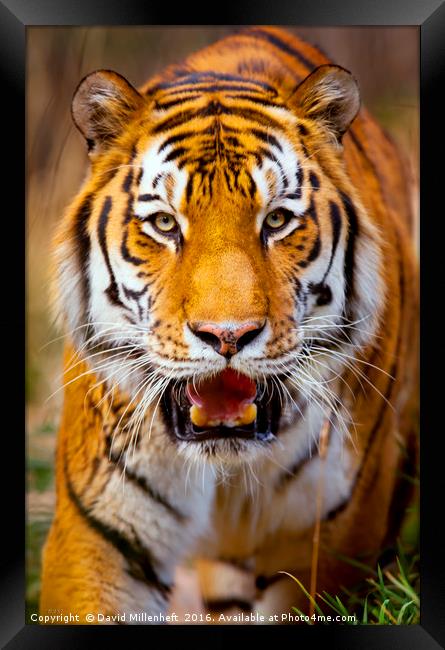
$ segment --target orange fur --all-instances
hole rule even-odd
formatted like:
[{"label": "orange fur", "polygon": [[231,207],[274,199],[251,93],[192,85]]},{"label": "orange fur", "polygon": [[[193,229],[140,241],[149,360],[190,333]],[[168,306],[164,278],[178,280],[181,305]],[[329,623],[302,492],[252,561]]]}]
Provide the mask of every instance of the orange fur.
[{"label": "orange fur", "polygon": [[[339,203],[339,193],[347,194],[355,204],[360,234],[376,242],[383,255],[373,281],[381,283],[384,297],[374,336],[358,354],[362,377],[345,367],[338,392],[356,425],[353,442],[344,441],[353,458],[350,474],[354,476],[351,498],[322,522],[318,590],[333,590],[356,579],[357,571],[336,559],[338,553],[374,563],[391,529],[398,473],[404,461],[404,450],[416,436],[417,392],[417,275],[408,226],[411,220],[406,182],[397,149],[363,107],[339,146],[332,126],[314,116],[320,106],[308,108],[298,86],[314,68],[328,63],[320,51],[278,29],[262,27],[233,36],[189,57],[182,65],[169,68],[139,91],[142,97],[112,109],[113,136],[92,129],[86,137],[99,138],[91,154],[92,172],[63,219],[55,240],[57,278],[62,261],[77,258],[82,238],[96,241],[107,197],[112,196],[113,206],[107,221],[107,247],[117,257],[122,245],[123,216],[127,215],[125,245],[139,278],[151,284],[153,323],[148,345],[166,362],[185,362],[189,349],[183,330],[185,322],[263,320],[269,314],[271,331],[264,354],[274,360],[294,348],[297,338],[293,319],[294,285],[288,280],[296,268],[303,269],[320,233],[331,233],[330,206],[336,201],[345,224],[346,208]],[[306,219],[304,237],[296,232],[276,244],[265,259],[254,216],[260,208],[258,194],[250,192],[250,171],[262,143],[240,115],[220,112],[225,105],[256,107],[241,98],[228,100],[223,80],[212,82],[212,89],[200,92],[199,82],[190,82],[192,131],[187,139],[187,151],[201,151],[203,135],[211,120],[220,125],[216,154],[204,163],[205,173],[195,175],[188,192],[183,191],[180,209],[188,224],[184,231],[185,246],[180,255],[142,233],[140,221],[129,212],[128,196],[122,189],[132,165],[136,165],[159,133],[177,134],[188,131],[188,122],[166,128],[189,110],[187,102],[175,107],[174,82],[184,77],[209,71],[264,83],[257,108],[270,117],[269,133],[282,132],[304,161],[306,180],[312,171],[320,180],[320,189],[313,193],[318,220]],[[66,351],[67,384],[57,452],[57,511],[44,552],[41,610],[118,612],[123,592],[129,589],[126,575],[138,564],[121,553],[89,522],[70,496],[67,480],[88,509],[105,493],[111,474],[109,439],[121,415],[128,418],[138,405],[116,387],[111,396],[86,359],[70,371],[72,354],[79,359],[79,340],[74,336]],[[307,607],[294,584],[273,578],[279,569],[291,571],[309,585],[312,527],[297,531],[269,528],[268,517],[275,500],[257,514],[258,503],[235,482],[218,486],[212,511],[212,557],[247,565],[253,562],[252,580],[261,576],[257,593],[267,611],[283,611],[291,605]],[[176,451],[161,424],[155,424],[150,443],[167,469]],[[294,122],[267,104],[272,100],[289,109],[303,129],[296,132]],[[188,174],[196,169],[196,160],[186,152],[178,155]],[[207,598],[219,598],[212,590],[206,567],[202,579]],[[234,179],[233,151],[247,155]],[[229,145],[223,126],[231,127],[239,144]],[[78,312],[85,311],[85,292],[80,279]],[[192,115],[211,102],[214,111],[195,119]],[[127,449],[125,436],[117,435],[117,452]],[[347,247],[347,227],[342,228],[339,246]],[[172,199],[176,186],[165,179]],[[58,287],[56,301],[63,302],[63,288]],[[264,465],[265,478],[277,468]],[[146,415],[147,423],[156,411],[151,406]],[[84,119],[91,107],[82,105]],[[277,177],[269,177],[271,186],[278,183]],[[129,92],[119,80],[123,95]],[[138,452],[147,448],[141,440]],[[266,86],[276,88],[276,96]]]}]

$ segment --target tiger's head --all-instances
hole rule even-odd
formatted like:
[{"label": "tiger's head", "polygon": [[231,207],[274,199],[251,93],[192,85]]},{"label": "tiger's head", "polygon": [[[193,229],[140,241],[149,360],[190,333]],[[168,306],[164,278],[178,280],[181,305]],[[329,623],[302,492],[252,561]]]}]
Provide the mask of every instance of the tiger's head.
[{"label": "tiger's head", "polygon": [[59,228],[55,243],[58,305],[78,349],[99,376],[129,392],[144,411],[160,408],[168,435],[182,448],[232,458],[267,448],[296,423],[307,401],[315,400],[324,409],[330,402],[325,386],[343,364],[342,353],[328,355],[328,351],[348,346],[348,353],[370,342],[378,322],[383,294],[379,237],[344,170],[341,139],[359,110],[359,90],[349,71],[326,64],[316,69],[287,98],[270,82],[214,73],[190,72],[151,88],[149,94],[140,94],[122,76],[110,71],[93,72],[80,83],[72,103],[73,120],[88,142],[91,172]]}]

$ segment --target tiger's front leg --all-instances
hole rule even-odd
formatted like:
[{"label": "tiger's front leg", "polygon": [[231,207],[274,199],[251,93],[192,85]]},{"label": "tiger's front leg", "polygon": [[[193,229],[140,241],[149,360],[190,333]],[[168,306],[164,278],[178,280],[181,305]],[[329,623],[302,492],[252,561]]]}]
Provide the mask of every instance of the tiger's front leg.
[{"label": "tiger's front leg", "polygon": [[[158,422],[154,421],[150,435],[143,431],[134,447],[125,449],[126,435],[112,443],[112,430],[100,414],[92,407],[93,395],[85,408],[75,408],[69,390],[65,404],[64,420],[59,435],[57,459],[57,502],[56,513],[44,551],[40,614],[78,614],[78,622],[109,623],[107,616],[119,617],[110,620],[117,623],[148,622],[136,615],[152,616],[166,614],[176,566],[193,548],[196,537],[207,526],[207,515],[213,495],[212,480],[205,475],[205,492],[203,486],[202,467],[197,472],[179,457]],[[85,619],[87,614],[95,616],[89,620]]]},{"label": "tiger's front leg", "polygon": [[40,609],[42,615],[73,614],[79,623],[107,621],[107,616],[116,622],[128,618],[129,614],[146,611],[155,615],[165,611],[171,588],[172,577],[170,568],[153,562],[153,552],[143,548],[133,532],[131,539],[122,531],[126,526],[115,527],[101,522],[101,518],[92,514],[90,505],[85,507],[81,499],[73,496],[73,502],[66,501],[58,510],[45,547],[44,555]]}]

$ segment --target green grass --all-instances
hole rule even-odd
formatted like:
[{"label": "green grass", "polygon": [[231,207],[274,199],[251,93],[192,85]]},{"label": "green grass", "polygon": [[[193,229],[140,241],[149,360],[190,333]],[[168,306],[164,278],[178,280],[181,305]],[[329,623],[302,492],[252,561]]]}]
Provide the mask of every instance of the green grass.
[{"label": "green grass", "polygon": [[44,491],[50,487],[53,477],[53,470],[46,460],[35,458],[28,459],[28,490],[36,490],[40,492]]},{"label": "green grass", "polygon": [[54,436],[55,430],[54,424],[50,422],[44,422],[34,430],[29,438],[27,465],[27,490],[28,498],[33,497],[34,508],[28,508],[26,527],[26,620],[30,622],[30,614],[38,612],[38,606],[40,591],[41,558],[42,550],[52,519],[51,500],[46,498],[52,495],[54,490],[54,461],[52,449],[45,444],[50,436]]},{"label": "green grass", "polygon": [[[343,588],[340,594],[334,595],[330,594],[325,591],[317,596],[314,603],[316,615],[335,615],[349,616],[354,615],[354,620],[346,621],[339,624],[354,625],[403,625],[418,624],[420,620],[419,575],[419,556],[417,548],[412,548],[406,551],[399,542],[394,561],[382,569],[380,565],[374,570],[361,564],[361,568],[367,568],[369,577],[351,590]],[[310,595],[300,581],[294,576],[289,575],[300,587],[308,599],[312,600]],[[306,621],[310,625],[324,621],[315,618]],[[346,558],[341,559],[357,567],[357,561]],[[295,614],[308,617],[305,613],[294,607]]]},{"label": "green grass", "polygon": [[38,607],[40,592],[41,557],[42,549],[44,543],[51,523],[49,519],[47,520],[39,520],[27,522],[26,529],[26,620],[29,621],[31,613],[38,613]]}]

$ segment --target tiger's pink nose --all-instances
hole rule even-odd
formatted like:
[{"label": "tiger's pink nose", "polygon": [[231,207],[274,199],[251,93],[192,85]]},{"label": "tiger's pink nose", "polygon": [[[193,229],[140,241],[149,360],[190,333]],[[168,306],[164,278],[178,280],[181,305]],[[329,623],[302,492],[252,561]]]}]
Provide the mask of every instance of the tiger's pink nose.
[{"label": "tiger's pink nose", "polygon": [[229,358],[234,355],[259,335],[265,326],[265,322],[262,323],[251,321],[238,326],[231,327],[221,324],[208,322],[188,324],[192,331],[199,339],[213,347],[218,353],[225,357]]}]

